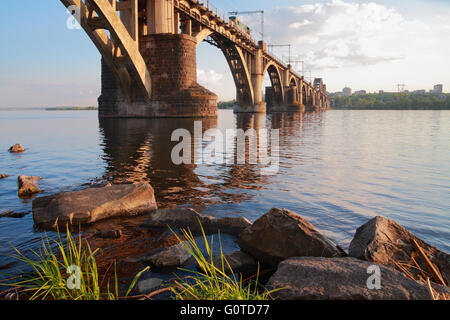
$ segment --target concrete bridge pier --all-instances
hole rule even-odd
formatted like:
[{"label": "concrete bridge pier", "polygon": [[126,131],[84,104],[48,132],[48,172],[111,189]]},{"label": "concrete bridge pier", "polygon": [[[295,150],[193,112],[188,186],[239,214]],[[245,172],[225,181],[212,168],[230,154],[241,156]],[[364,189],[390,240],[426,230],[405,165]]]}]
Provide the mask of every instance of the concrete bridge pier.
[{"label": "concrete bridge pier", "polygon": [[[252,97],[246,101],[243,101],[246,99],[238,99],[238,103],[235,105],[234,110],[235,113],[266,113],[267,110],[265,101],[263,101],[262,88],[264,76],[263,63],[263,51],[265,47],[265,42],[259,41],[257,49],[254,56],[250,60],[249,65],[251,72],[251,92],[247,95]],[[238,96],[239,98],[239,91]]]}]

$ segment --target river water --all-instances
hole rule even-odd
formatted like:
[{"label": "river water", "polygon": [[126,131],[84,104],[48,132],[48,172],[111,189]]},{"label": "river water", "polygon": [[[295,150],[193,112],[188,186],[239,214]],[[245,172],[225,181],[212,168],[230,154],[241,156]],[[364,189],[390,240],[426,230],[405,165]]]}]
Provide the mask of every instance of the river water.
[{"label": "river water", "polygon": [[[39,184],[44,192],[38,196],[80,189],[92,183],[111,181],[115,183],[145,181],[153,184],[160,207],[188,205],[215,216],[227,216],[242,215],[253,221],[273,207],[286,208],[301,214],[332,240],[347,249],[356,229],[370,218],[380,215],[396,220],[426,241],[450,253],[450,111],[352,111],[332,110],[323,113],[254,115],[236,115],[231,111],[220,111],[219,119],[202,119],[203,130],[217,127],[221,129],[279,129],[280,143],[279,172],[275,175],[262,175],[259,167],[255,165],[220,164],[174,165],[171,160],[172,149],[176,142],[171,142],[171,134],[175,129],[184,128],[193,133],[194,119],[159,119],[99,120],[95,111],[60,112],[40,111],[0,111],[0,173],[10,174],[9,178],[0,180],[0,211],[31,212],[31,200],[17,198],[17,175],[24,174],[44,177]],[[20,219],[0,218],[0,255],[9,253],[11,245],[20,248],[38,246],[43,233],[33,227],[32,214]],[[8,147],[19,142],[28,150],[22,154],[9,154]],[[9,260],[0,256],[0,267]]]}]

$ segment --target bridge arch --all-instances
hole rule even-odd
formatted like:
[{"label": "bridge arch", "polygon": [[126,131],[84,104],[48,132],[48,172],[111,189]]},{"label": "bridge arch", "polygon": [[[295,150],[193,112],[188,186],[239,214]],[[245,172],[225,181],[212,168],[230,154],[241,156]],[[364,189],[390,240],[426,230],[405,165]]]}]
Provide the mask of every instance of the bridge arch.
[{"label": "bridge arch", "polygon": [[309,88],[308,91],[307,106],[312,108],[314,106],[315,102],[315,96],[313,88]]},{"label": "bridge arch", "polygon": [[292,75],[291,76],[289,82],[289,93],[287,101],[288,99],[288,104],[297,104],[299,101],[299,97],[298,82],[296,77]]},{"label": "bridge arch", "polygon": [[201,19],[202,16],[199,10],[195,8],[191,8],[190,11],[191,15],[195,16],[197,19]]},{"label": "bridge arch", "polygon": [[249,72],[246,61],[241,49],[236,44],[217,33],[211,32],[207,37],[205,32],[198,38],[204,37],[205,40],[208,36],[213,40],[212,44],[218,47],[224,55],[227,61],[235,83],[236,89],[236,98],[237,102],[241,107],[252,106],[254,103],[254,95],[250,72]]},{"label": "bridge arch", "polygon": [[206,28],[202,30],[195,35],[196,40],[198,45],[202,42],[208,37],[212,35],[214,32],[210,29]]},{"label": "bridge arch", "polygon": [[294,86],[297,87],[298,85],[298,83],[297,78],[293,75],[291,75],[289,81],[290,86]]},{"label": "bridge arch", "polygon": [[303,83],[301,86],[301,104],[305,106],[306,106],[308,102],[307,101],[308,95],[307,91],[307,87],[306,84]]},{"label": "bridge arch", "polygon": [[137,45],[138,34],[133,34],[133,32],[129,32],[122,21],[116,13],[116,9],[111,2],[98,0],[60,0],[68,8],[78,8],[80,15],[80,24],[97,48],[105,62],[115,75],[124,94],[126,99],[130,100],[135,99],[140,99],[149,100],[151,96],[151,82],[150,73]]},{"label": "bridge arch", "polygon": [[273,91],[273,101],[274,105],[278,105],[279,106],[283,105],[284,99],[284,90],[282,82],[282,77],[280,72],[276,64],[272,61],[265,66],[263,73],[264,74],[268,73],[271,83]]}]

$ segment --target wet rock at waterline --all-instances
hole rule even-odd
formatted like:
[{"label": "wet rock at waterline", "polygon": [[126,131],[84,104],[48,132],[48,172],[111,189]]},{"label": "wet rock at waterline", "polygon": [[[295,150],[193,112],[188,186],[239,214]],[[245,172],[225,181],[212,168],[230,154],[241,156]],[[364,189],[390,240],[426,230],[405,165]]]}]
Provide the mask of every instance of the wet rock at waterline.
[{"label": "wet rock at waterline", "polygon": [[[377,217],[372,219],[362,226],[358,228],[352,241],[349,248],[349,255],[353,257],[386,265],[392,265],[392,261],[398,262],[403,261],[410,261],[412,254],[415,250],[411,242],[412,239],[416,240],[419,245],[427,256],[439,269],[445,281],[449,284],[450,278],[450,255],[441,251],[427,243],[410,232],[395,221],[382,217]],[[420,258],[415,258],[423,270],[427,270]]]},{"label": "wet rock at waterline", "polygon": [[127,217],[145,214],[157,209],[157,207],[154,191],[151,185],[147,183],[140,184],[114,185],[96,188],[91,188],[80,191],[68,193],[63,192],[52,196],[38,198],[33,201],[33,217],[35,224],[39,227],[46,229],[56,229],[57,226],[62,227],[69,225],[87,224],[113,217]]},{"label": "wet rock at waterline", "polygon": [[122,235],[122,231],[120,230],[108,230],[106,231],[100,231],[95,234],[94,237],[104,239],[120,239]]},{"label": "wet rock at waterline", "polygon": [[[284,300],[429,300],[430,296],[425,285],[405,277],[402,273],[390,268],[354,258],[331,258],[309,257],[302,257],[298,258],[291,258],[280,263],[277,271],[269,280],[266,287],[270,290],[283,288],[272,294],[273,298]],[[379,275],[380,282],[377,282],[374,266],[380,271]],[[441,292],[447,292],[446,288],[439,286]]]},{"label": "wet rock at waterline", "polygon": [[146,294],[150,293],[154,291],[162,286],[163,282],[161,279],[155,278],[150,278],[148,279],[139,281],[137,286],[140,294]]},{"label": "wet rock at waterline", "polygon": [[8,151],[11,153],[22,153],[26,150],[19,144],[14,144],[16,145],[11,146]]},{"label": "wet rock at waterline", "polygon": [[159,268],[170,267],[178,267],[184,264],[190,259],[191,255],[189,251],[183,243],[179,243],[160,252],[141,259],[141,262],[146,265],[148,265]]},{"label": "wet rock at waterline", "polygon": [[37,193],[41,192],[38,185],[38,181],[42,179],[41,177],[33,176],[28,176],[20,175],[18,178],[18,193],[19,197],[29,197]]},{"label": "wet rock at waterline", "polygon": [[151,228],[164,228],[169,227],[173,229],[180,228],[190,229],[194,233],[201,233],[201,225],[207,234],[216,233],[219,231],[222,233],[226,233],[232,235],[238,235],[251,224],[246,218],[238,217],[216,218],[202,215],[192,209],[184,208],[175,208],[177,209],[158,210],[152,213],[143,225],[143,226]]},{"label": "wet rock at waterline", "polygon": [[282,261],[291,257],[307,256],[324,257],[340,257],[344,254],[336,246],[333,242],[324,236],[311,224],[305,219],[295,213],[285,209],[282,210],[274,208],[254,222],[251,226],[244,230],[239,236],[238,243],[242,250],[256,258],[259,261],[270,266],[276,266]]},{"label": "wet rock at waterline", "polygon": [[0,218],[22,218],[28,214],[27,212],[19,212],[17,213],[12,210],[7,210],[9,211],[1,212],[0,213]]},{"label": "wet rock at waterline", "polygon": [[220,269],[220,270],[224,269],[227,274],[236,273],[240,273],[253,272],[256,274],[258,266],[257,261],[251,256],[241,251],[237,251],[232,253],[223,255],[224,260],[222,264],[222,256],[214,256],[213,261],[214,266]]},{"label": "wet rock at waterline", "polygon": [[3,179],[9,177],[9,175],[5,174],[0,174],[0,179]]}]

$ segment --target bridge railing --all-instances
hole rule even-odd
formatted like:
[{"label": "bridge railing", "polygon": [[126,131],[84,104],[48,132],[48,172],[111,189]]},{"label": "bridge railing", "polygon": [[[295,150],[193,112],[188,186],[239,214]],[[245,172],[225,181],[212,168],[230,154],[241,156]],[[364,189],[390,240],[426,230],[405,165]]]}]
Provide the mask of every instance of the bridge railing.
[{"label": "bridge railing", "polygon": [[197,2],[203,5],[211,12],[221,19],[223,21],[226,23],[228,23],[230,22],[228,16],[223,13],[208,0],[204,1],[199,1]]},{"label": "bridge railing", "polygon": [[[288,68],[288,64],[284,62],[284,60],[279,57],[272,51],[268,49],[266,54],[268,55],[280,65],[287,69]],[[297,71],[293,70],[291,70],[291,73],[294,75],[299,78],[304,78],[304,75],[300,75]],[[304,81],[311,85],[311,82],[306,81],[306,78]]]},{"label": "bridge railing", "polygon": [[[244,32],[236,23],[229,19],[229,17],[212,4],[209,0],[201,1],[197,0],[196,3],[201,5],[204,7],[215,16],[233,28],[234,32],[238,33],[252,43],[256,48],[256,43],[251,35],[251,34]],[[174,0],[174,5],[179,8],[188,13],[190,13],[190,8],[185,6],[177,0]],[[209,24],[203,21],[202,17],[194,16],[198,21],[209,26]],[[227,35],[221,32],[220,33],[226,36]]]}]

